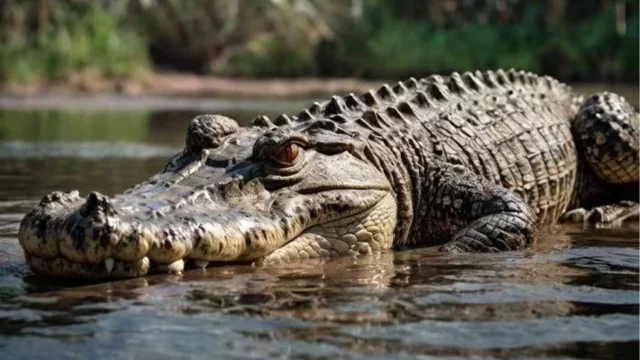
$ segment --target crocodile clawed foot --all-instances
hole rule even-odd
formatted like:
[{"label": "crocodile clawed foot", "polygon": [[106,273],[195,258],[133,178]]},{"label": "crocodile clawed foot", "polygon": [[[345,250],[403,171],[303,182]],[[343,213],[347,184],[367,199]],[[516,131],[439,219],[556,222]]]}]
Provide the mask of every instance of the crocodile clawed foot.
[{"label": "crocodile clawed foot", "polygon": [[559,220],[562,223],[566,223],[577,224],[584,223],[590,212],[584,208],[577,208],[566,212],[562,214]]},{"label": "crocodile clawed foot", "polygon": [[597,228],[608,227],[615,227],[620,225],[627,220],[637,219],[640,215],[640,206],[638,203],[629,201],[621,201],[620,203],[611,205],[605,205],[593,208],[589,210],[582,208],[573,209],[564,213],[560,218],[560,223],[565,223],[582,224],[586,227],[593,227]]}]

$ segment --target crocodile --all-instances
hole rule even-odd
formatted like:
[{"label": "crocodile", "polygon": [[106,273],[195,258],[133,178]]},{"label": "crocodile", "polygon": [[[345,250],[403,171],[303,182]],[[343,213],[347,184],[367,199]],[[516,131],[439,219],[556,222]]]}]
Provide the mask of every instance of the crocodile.
[{"label": "crocodile", "polygon": [[44,197],[21,221],[18,238],[33,273],[50,276],[104,279],[144,276],[149,273],[179,273],[187,267],[200,268],[228,262],[245,262],[259,265],[338,256],[362,256],[406,247],[435,246],[446,252],[493,252],[521,250],[535,242],[538,228],[561,221],[611,226],[638,214],[638,153],[639,115],[623,97],[605,91],[585,99],[554,78],[511,69],[434,75],[417,80],[413,78],[358,95],[334,96],[326,102],[314,103],[296,116],[256,117],[248,127],[240,127],[236,121],[222,115],[199,115],[188,126],[185,149],[171,158],[161,172],[119,195],[109,197],[94,191],[82,198],[77,191],[54,192]]}]

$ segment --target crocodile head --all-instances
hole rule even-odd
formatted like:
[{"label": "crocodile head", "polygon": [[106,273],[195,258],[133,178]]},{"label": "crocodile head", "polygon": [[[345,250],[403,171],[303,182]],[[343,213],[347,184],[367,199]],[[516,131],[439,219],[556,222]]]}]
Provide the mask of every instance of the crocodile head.
[{"label": "crocodile head", "polygon": [[92,278],[116,278],[142,276],[150,272],[181,271],[185,265],[203,267],[212,262],[281,262],[312,257],[364,253],[390,248],[396,226],[397,212],[396,196],[379,162],[373,160],[371,145],[357,134],[337,130],[332,121],[295,122],[277,127],[260,117],[253,127],[241,128],[231,119],[214,115],[204,115],[195,118],[189,127],[185,150],[172,158],[163,171],[122,194],[111,198],[94,191],[82,198],[77,192],[48,194],[23,220],[19,232],[19,240],[31,268],[37,273],[53,276]]}]

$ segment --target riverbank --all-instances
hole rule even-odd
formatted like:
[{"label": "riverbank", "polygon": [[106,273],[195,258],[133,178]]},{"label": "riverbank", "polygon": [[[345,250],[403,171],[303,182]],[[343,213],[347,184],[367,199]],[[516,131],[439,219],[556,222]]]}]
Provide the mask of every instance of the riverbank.
[{"label": "riverbank", "polygon": [[[386,80],[366,80],[350,78],[247,79],[197,75],[186,73],[154,73],[139,79],[111,80],[85,74],[60,84],[0,85],[0,108],[67,108],[71,107],[94,108],[112,108],[117,104],[116,108],[193,108],[210,107],[209,102],[218,99],[243,99],[249,102],[253,99],[259,99],[267,101],[297,99],[303,100],[324,98],[332,94],[362,93],[370,89],[377,89]],[[609,83],[582,83],[573,85],[576,91],[588,95],[594,92],[607,90],[624,95],[637,109],[639,106],[639,87],[629,84]]]},{"label": "riverbank", "polygon": [[54,94],[58,95],[95,94],[101,93],[120,94],[135,96],[173,96],[235,98],[306,98],[318,95],[333,94],[360,93],[379,86],[383,81],[342,78],[322,79],[314,78],[278,79],[250,79],[200,75],[185,73],[152,73],[138,79],[105,79],[96,74],[87,73],[76,75],[65,82],[56,84],[40,83],[24,85],[14,84],[0,84],[0,90],[6,95],[17,97],[38,97]]}]

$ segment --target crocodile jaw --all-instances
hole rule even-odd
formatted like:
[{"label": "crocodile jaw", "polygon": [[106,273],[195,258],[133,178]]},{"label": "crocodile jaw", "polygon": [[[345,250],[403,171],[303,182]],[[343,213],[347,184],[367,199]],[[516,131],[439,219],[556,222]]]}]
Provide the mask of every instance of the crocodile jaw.
[{"label": "crocodile jaw", "polygon": [[[225,203],[206,190],[193,194],[180,204],[175,204],[167,211],[157,207],[158,199],[141,200],[138,195],[121,195],[111,199],[94,191],[84,199],[76,192],[67,193],[55,192],[46,196],[22,221],[18,236],[28,263],[35,273],[51,276],[101,279],[138,277],[153,272],[181,272],[187,264],[203,268],[210,262],[250,262],[264,257],[288,244],[307,232],[320,232],[326,228],[368,221],[361,215],[374,208],[384,199],[386,204],[393,198],[386,189],[339,189],[306,195],[280,196],[275,202],[268,192],[257,193],[251,206],[241,203],[233,204]],[[396,224],[390,223],[383,228],[387,229]],[[390,244],[390,238],[382,241]]]}]

